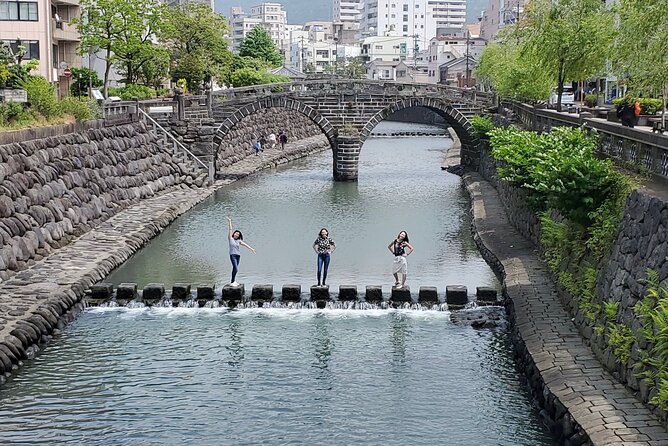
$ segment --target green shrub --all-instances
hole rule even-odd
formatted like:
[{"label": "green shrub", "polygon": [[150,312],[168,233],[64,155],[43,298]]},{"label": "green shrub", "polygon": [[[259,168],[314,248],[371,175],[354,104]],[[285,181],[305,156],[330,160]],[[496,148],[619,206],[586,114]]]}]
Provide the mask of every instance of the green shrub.
[{"label": "green shrub", "polygon": [[489,132],[495,128],[495,126],[492,120],[489,116],[475,116],[470,120],[473,128],[474,133],[477,138],[485,140],[489,140]]},{"label": "green shrub", "polygon": [[61,101],[61,105],[64,112],[73,116],[74,116],[77,122],[83,122],[92,119],[94,116],[91,109],[89,105],[89,100],[84,98],[66,97]]},{"label": "green shrub", "polygon": [[655,114],[663,108],[663,104],[661,99],[649,98],[639,98],[638,100],[640,104],[641,110],[641,114]]},{"label": "green shrub", "polygon": [[156,92],[153,88],[143,85],[133,84],[129,84],[125,86],[120,88],[109,88],[109,96],[117,96],[126,101],[135,99],[142,100],[152,99],[156,97]]},{"label": "green shrub", "polygon": [[616,358],[624,365],[626,365],[630,357],[631,349],[636,339],[628,325],[622,324],[609,323],[608,326],[609,344],[613,347],[613,352]]},{"label": "green shrub", "polygon": [[586,94],[584,100],[586,106],[591,107],[595,107],[597,104],[598,100],[598,96],[595,94]]},{"label": "green shrub", "polygon": [[0,103],[0,125],[6,126],[11,123],[16,122],[19,117],[23,112],[23,104],[16,102],[10,102],[6,103]]},{"label": "green shrub", "polygon": [[54,86],[49,81],[42,77],[38,76],[30,76],[20,82],[20,87],[26,91],[28,96],[28,102],[35,111],[44,117],[48,119],[54,118],[62,116],[62,109],[56,95]]}]

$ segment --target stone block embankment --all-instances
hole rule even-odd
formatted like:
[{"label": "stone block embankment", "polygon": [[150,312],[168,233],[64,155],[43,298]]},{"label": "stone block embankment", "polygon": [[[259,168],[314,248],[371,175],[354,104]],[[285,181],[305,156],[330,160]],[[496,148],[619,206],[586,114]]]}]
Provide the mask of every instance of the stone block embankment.
[{"label": "stone block embankment", "polygon": [[272,133],[277,135],[281,129],[288,135],[288,143],[323,134],[322,130],[305,115],[292,109],[275,107],[259,109],[254,113],[241,119],[225,135],[219,147],[214,148],[216,152],[216,171],[239,161],[248,156],[255,155],[254,144],[262,135],[266,136]]},{"label": "stone block embankment", "polygon": [[63,133],[59,127],[42,129],[38,132],[24,130],[22,135],[10,134],[0,135],[0,279],[5,279],[46,256],[120,211],[130,204],[172,187],[201,186],[205,177],[188,163],[173,157],[149,131],[143,123],[137,123],[108,127],[93,123],[79,127],[79,133]]}]

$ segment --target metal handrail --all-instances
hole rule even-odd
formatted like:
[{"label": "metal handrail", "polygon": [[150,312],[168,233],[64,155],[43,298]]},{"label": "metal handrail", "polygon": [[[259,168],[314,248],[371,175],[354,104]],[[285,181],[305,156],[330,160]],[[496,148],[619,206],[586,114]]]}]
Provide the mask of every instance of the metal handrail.
[{"label": "metal handrail", "polygon": [[158,128],[162,131],[164,135],[171,139],[178,147],[187,153],[187,154],[208,171],[210,181],[213,180],[213,175],[212,162],[208,165],[201,160],[194,154],[189,150],[168,131],[163,127],[147,113],[138,106],[138,110],[143,118],[148,118],[154,127]]}]

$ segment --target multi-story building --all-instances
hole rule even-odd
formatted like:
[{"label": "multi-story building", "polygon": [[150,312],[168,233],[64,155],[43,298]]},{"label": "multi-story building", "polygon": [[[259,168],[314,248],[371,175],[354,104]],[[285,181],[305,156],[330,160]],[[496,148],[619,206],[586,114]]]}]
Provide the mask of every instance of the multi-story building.
[{"label": "multi-story building", "polygon": [[426,48],[431,38],[436,37],[438,28],[463,28],[466,18],[466,0],[366,0],[359,19],[361,37],[372,36],[382,36],[387,32],[393,30],[404,36],[411,37],[415,40],[411,48],[411,55],[417,46],[418,50]]},{"label": "multi-story building", "polygon": [[64,74],[64,69],[75,66],[81,66],[81,58],[77,53],[80,37],[77,29],[69,22],[80,15],[80,0],[0,0],[0,41],[8,45],[15,52],[22,46],[26,50],[23,60],[36,59],[39,63],[37,73],[56,85],[60,95],[67,95],[68,79]]},{"label": "multi-story building", "polygon": [[521,17],[524,12],[524,0],[489,0],[486,9],[482,12],[480,20],[480,36],[484,39],[488,41],[495,39],[498,33],[504,26],[515,23]]},{"label": "multi-story building", "polygon": [[230,35],[233,51],[238,51],[240,43],[255,26],[261,26],[265,28],[278,48],[285,56],[289,51],[289,34],[287,26],[287,13],[283,8],[282,4],[278,3],[263,3],[259,5],[251,7],[250,12],[246,13],[241,7],[232,7],[229,19],[230,31]]},{"label": "multi-story building", "polygon": [[439,36],[430,41],[427,57],[428,82],[453,84],[458,82],[458,79],[462,78],[469,83],[473,77],[473,72],[487,43],[484,39],[479,36],[477,26],[470,25],[463,29],[439,29]]},{"label": "multi-story building", "polygon": [[364,7],[364,0],[333,0],[333,22],[344,24],[344,28],[349,25],[353,25],[356,29],[359,22],[359,16]]},{"label": "multi-story building", "polygon": [[396,35],[396,33],[387,33],[389,35],[368,37],[364,39],[362,43],[361,54],[362,60],[368,63],[376,60],[389,61],[399,61],[406,60],[413,40],[407,36]]}]

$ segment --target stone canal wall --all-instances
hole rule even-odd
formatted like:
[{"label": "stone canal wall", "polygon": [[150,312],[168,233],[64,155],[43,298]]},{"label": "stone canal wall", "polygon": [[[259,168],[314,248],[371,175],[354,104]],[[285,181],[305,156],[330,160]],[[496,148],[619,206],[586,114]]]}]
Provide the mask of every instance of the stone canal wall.
[{"label": "stone canal wall", "polygon": [[[651,396],[647,385],[638,380],[638,348],[647,346],[633,345],[629,361],[623,364],[615,357],[608,333],[596,330],[578,308],[578,296],[572,296],[554,282],[551,273],[537,255],[540,249],[540,227],[538,219],[528,206],[522,192],[497,180],[495,162],[486,154],[482,159],[480,171],[489,182],[473,177],[466,180],[474,199],[474,212],[477,242],[488,261],[505,277],[504,286],[513,325],[513,336],[522,367],[529,379],[540,407],[544,407],[545,419],[562,441],[575,437],[569,444],[622,444],[626,441],[639,441],[633,444],[668,444],[668,435],[665,428],[665,413],[652,405],[645,406]],[[645,294],[646,267],[657,269],[662,280],[668,276],[666,236],[668,213],[665,202],[638,189],[628,199],[625,214],[611,257],[598,273],[596,304],[603,306],[606,301],[616,302],[620,308],[615,324],[629,327],[636,340],[642,326],[632,310],[635,304]],[[505,234],[502,240],[485,226],[495,212],[505,218],[522,237],[518,239]],[[488,187],[486,195],[498,195],[499,206],[494,207],[481,198],[478,188]],[[518,251],[535,251],[532,255],[517,255]],[[569,268],[583,268],[572,260]],[[483,206],[476,209],[476,201],[483,201]]]},{"label": "stone canal wall", "polygon": [[277,135],[281,129],[287,133],[289,143],[322,134],[322,130],[302,113],[287,108],[271,107],[272,108],[261,109],[237,122],[225,135],[216,153],[216,170],[219,171],[223,168],[235,163],[248,156],[255,154],[254,145],[260,136],[273,133]]},{"label": "stone canal wall", "polygon": [[187,163],[181,161],[164,149],[142,122],[109,127],[97,122],[74,126],[58,126],[0,134],[0,279],[4,279],[43,258],[131,204],[173,187],[201,186],[204,178]]}]

